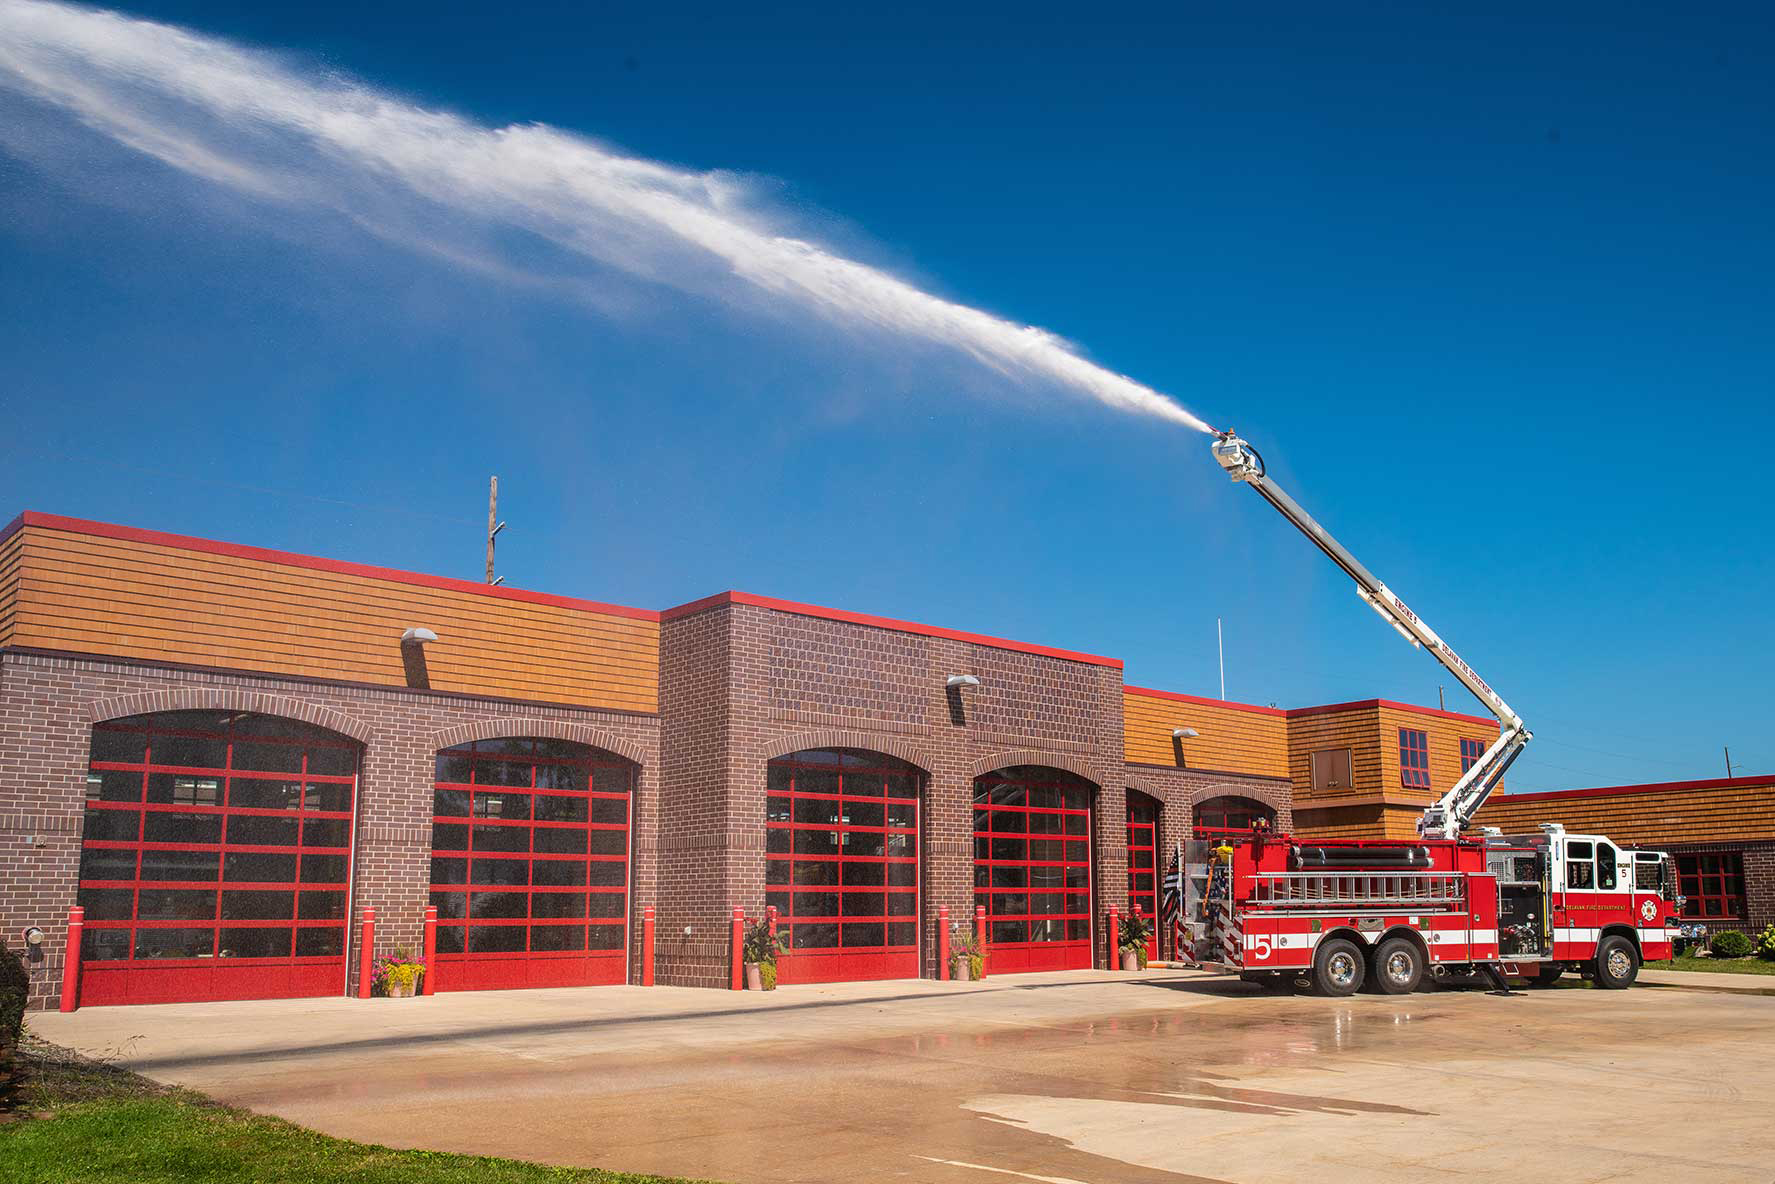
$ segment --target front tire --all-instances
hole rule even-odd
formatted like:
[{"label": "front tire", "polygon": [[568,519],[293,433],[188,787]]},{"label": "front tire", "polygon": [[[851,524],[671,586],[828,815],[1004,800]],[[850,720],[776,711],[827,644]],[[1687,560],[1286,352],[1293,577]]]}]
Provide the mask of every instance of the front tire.
[{"label": "front tire", "polygon": [[1414,992],[1420,984],[1424,971],[1424,959],[1417,946],[1409,939],[1394,937],[1383,942],[1374,952],[1373,981],[1378,992],[1385,995],[1405,995]]},{"label": "front tire", "polygon": [[1366,974],[1366,961],[1360,949],[1347,939],[1335,938],[1320,945],[1315,958],[1313,980],[1315,991],[1323,996],[1340,998],[1352,995],[1362,987]]},{"label": "front tire", "polygon": [[1600,989],[1617,990],[1629,988],[1636,979],[1640,964],[1638,953],[1631,942],[1619,935],[1611,935],[1604,938],[1599,946],[1594,969],[1594,983]]}]

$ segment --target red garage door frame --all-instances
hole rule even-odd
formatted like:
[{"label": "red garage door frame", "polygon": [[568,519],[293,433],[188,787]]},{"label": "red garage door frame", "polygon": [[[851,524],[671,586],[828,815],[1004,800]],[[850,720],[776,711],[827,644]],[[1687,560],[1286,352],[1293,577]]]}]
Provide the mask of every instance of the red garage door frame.
[{"label": "red garage door frame", "polygon": [[868,750],[824,749],[796,752],[769,762],[767,771],[766,828],[766,903],[778,910],[779,928],[790,948],[778,959],[779,981],[786,984],[907,978],[919,976],[920,857],[920,769],[892,757]]},{"label": "red garage door frame", "polygon": [[571,741],[529,737],[478,740],[438,752],[434,784],[430,900],[438,909],[434,991],[483,990],[619,984],[628,981],[634,763],[608,752]]},{"label": "red garage door frame", "polygon": [[359,746],[354,740],[298,721],[244,711],[174,711],[108,721],[93,725],[78,898],[85,911],[80,1001],[93,1005],[322,996],[343,991]]},{"label": "red garage door frame", "polygon": [[1044,766],[1016,766],[976,777],[974,794],[975,902],[987,911],[986,968],[989,974],[1090,968],[1092,964],[1092,814],[1096,785],[1065,770]]},{"label": "red garage door frame", "polygon": [[1127,859],[1129,882],[1128,900],[1131,912],[1136,903],[1150,928],[1147,944],[1147,956],[1150,961],[1158,958],[1159,877],[1158,868],[1158,824],[1160,805],[1157,800],[1130,788],[1126,793],[1128,822]]}]

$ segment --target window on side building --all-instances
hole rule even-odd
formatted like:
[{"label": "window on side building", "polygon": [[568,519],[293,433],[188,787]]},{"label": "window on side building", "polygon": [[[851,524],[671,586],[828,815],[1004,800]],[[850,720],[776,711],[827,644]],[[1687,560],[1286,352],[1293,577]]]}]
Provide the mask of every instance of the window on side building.
[{"label": "window on side building", "polygon": [[1401,784],[1406,787],[1427,789],[1431,787],[1428,752],[1427,735],[1425,731],[1401,728],[1398,733],[1401,776]]},{"label": "window on side building", "polygon": [[1487,744],[1482,740],[1477,739],[1462,738],[1460,742],[1461,774],[1468,772],[1484,753]]},{"label": "window on side building", "polygon": [[1743,881],[1742,856],[1738,851],[1677,855],[1679,891],[1686,899],[1682,912],[1684,918],[1742,920],[1746,916]]},{"label": "window on side building", "polygon": [[1314,751],[1310,755],[1311,786],[1314,792],[1338,792],[1353,789],[1352,749],[1346,747]]}]

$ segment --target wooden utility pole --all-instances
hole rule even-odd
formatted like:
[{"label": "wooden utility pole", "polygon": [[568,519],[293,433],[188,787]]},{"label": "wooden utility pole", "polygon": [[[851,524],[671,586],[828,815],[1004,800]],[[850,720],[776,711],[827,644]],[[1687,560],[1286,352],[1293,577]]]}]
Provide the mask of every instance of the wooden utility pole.
[{"label": "wooden utility pole", "polygon": [[502,578],[495,578],[495,542],[497,534],[504,528],[505,523],[497,519],[498,478],[495,474],[490,480],[489,504],[486,549],[486,581],[490,586],[502,582]]}]

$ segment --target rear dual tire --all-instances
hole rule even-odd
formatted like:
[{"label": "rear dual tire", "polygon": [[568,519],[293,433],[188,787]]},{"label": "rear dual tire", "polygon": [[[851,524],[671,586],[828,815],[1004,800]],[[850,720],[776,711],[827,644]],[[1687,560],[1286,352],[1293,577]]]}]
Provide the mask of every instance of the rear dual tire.
[{"label": "rear dual tire", "polygon": [[1410,940],[1400,937],[1384,940],[1373,952],[1372,983],[1375,990],[1384,995],[1407,995],[1418,989],[1425,972],[1424,958],[1419,948]]},{"label": "rear dual tire", "polygon": [[1329,997],[1346,997],[1352,995],[1361,988],[1366,978],[1366,961],[1361,950],[1352,942],[1343,938],[1334,938],[1320,944],[1314,960],[1313,985],[1316,993]]}]

